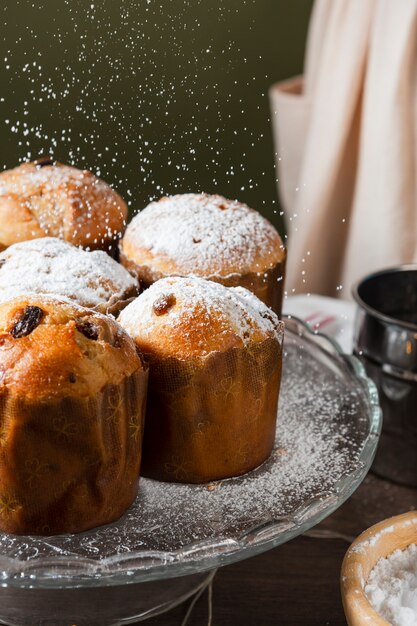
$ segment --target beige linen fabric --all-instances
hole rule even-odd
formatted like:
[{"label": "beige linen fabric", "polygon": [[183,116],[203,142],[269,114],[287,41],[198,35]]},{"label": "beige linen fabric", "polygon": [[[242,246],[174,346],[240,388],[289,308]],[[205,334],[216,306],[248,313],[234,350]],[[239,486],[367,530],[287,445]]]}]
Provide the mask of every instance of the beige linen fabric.
[{"label": "beige linen fabric", "polygon": [[417,0],[316,0],[309,30],[304,76],[276,84],[271,89],[272,116],[277,155],[280,194],[284,205],[289,238],[288,242],[287,293],[311,292],[349,298],[352,284],[367,273],[390,265],[417,261]]}]

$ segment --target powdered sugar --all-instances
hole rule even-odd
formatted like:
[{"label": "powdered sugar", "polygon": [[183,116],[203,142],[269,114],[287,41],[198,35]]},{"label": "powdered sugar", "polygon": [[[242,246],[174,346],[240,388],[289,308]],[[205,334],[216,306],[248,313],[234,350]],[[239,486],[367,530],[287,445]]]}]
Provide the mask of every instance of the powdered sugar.
[{"label": "powdered sugar", "polygon": [[272,225],[258,213],[242,203],[228,200],[218,195],[196,194],[184,194],[162,199],[152,203],[135,217],[129,225],[125,235],[125,241],[134,248],[146,249],[152,257],[152,267],[160,269],[158,256],[172,261],[172,273],[176,272],[197,275],[216,275],[223,276],[237,272],[242,273],[257,271],[265,271],[283,257],[283,247],[278,234]]},{"label": "powdered sugar", "polygon": [[408,548],[402,551],[398,549],[386,558],[380,560],[371,571],[365,588],[365,592],[371,604],[376,611],[393,626],[415,626],[417,622],[417,545],[411,544]]},{"label": "powdered sugar", "polygon": [[[261,332],[265,336],[275,336],[280,340],[282,339],[283,327],[278,318],[270,309],[249,291],[241,287],[227,288],[220,284],[200,278],[192,277],[185,278],[175,277],[160,279],[123,310],[119,318],[120,324],[134,337],[140,332],[141,337],[152,332],[159,317],[155,312],[153,305],[163,297],[171,294],[175,295],[175,303],[166,313],[163,317],[164,326],[168,333],[170,328],[181,326],[185,319],[193,319],[196,327],[202,333],[210,331],[210,320],[213,315],[219,318],[241,338],[245,345],[250,341],[256,331]],[[201,311],[206,313],[203,317]]]},{"label": "powdered sugar", "polygon": [[83,306],[94,307],[108,303],[111,298],[121,298],[128,292],[138,287],[137,280],[118,263],[103,251],[88,252],[56,238],[45,237],[12,245],[0,255],[0,299],[3,300],[28,293],[53,294],[68,298]]}]

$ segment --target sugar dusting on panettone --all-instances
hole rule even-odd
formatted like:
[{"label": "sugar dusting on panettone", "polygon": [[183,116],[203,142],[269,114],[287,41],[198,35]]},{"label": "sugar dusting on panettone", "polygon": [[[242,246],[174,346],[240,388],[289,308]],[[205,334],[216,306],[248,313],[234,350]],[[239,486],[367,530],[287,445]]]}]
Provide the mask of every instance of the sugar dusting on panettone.
[{"label": "sugar dusting on panettone", "polygon": [[0,500],[12,503],[9,507],[0,506],[0,528],[3,532],[25,535],[74,533],[112,522],[125,512],[137,495],[148,372],[132,340],[112,318],[61,299],[38,295],[20,297],[0,303]]},{"label": "sugar dusting on panettone", "polygon": [[223,276],[235,273],[261,272],[273,266],[284,257],[285,251],[279,235],[273,226],[256,211],[237,201],[227,199],[219,195],[197,194],[184,194],[164,198],[152,203],[137,215],[128,226],[122,245],[122,250],[126,257],[136,262],[170,274],[182,274],[202,276],[216,275]]},{"label": "sugar dusting on panettone", "polygon": [[119,195],[106,183],[87,170],[82,170],[47,159],[41,159],[0,173],[0,201],[10,199],[21,205],[35,218],[44,234],[57,237],[92,248],[102,248],[106,242],[119,238],[124,227],[127,214],[127,206]]},{"label": "sugar dusting on panettone", "polygon": [[281,342],[283,333],[283,324],[278,318],[265,304],[244,288],[227,288],[220,284],[195,277],[169,277],[156,282],[122,311],[119,321],[145,351],[158,351],[158,346],[171,356],[204,356],[212,351],[247,345],[251,342],[258,342],[274,336]]},{"label": "sugar dusting on panettone", "polygon": [[107,304],[111,298],[123,298],[127,292],[138,291],[138,282],[128,271],[103,251],[85,251],[57,238],[44,237],[12,245],[0,254],[0,301],[26,293],[55,294],[66,297],[85,307],[95,307]]}]

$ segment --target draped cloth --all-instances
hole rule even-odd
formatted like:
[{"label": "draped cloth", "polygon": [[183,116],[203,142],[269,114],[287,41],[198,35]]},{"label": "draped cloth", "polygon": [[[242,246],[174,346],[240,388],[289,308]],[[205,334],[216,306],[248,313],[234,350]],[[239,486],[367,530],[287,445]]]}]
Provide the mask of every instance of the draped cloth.
[{"label": "draped cloth", "polygon": [[273,85],[270,91],[274,137],[276,143],[279,189],[286,217],[288,240],[287,293],[314,293],[349,298],[352,284],[370,272],[390,266],[417,261],[417,0],[316,0],[309,28],[304,75]]}]

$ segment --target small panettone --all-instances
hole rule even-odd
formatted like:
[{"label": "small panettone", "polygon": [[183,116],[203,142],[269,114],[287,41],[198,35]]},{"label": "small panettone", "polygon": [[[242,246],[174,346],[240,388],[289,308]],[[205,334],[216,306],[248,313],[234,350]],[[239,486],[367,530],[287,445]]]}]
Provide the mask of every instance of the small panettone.
[{"label": "small panettone", "polygon": [[45,296],[19,297],[0,304],[0,530],[17,534],[52,534],[77,532],[114,521],[124,513],[136,497],[138,484],[148,373],[132,340],[114,320],[69,302]]},{"label": "small panettone", "polygon": [[76,245],[91,249],[102,249],[112,254],[117,251],[117,243],[124,230],[127,216],[127,206],[121,197],[106,183],[88,171],[59,163],[48,157],[32,162],[25,163],[15,168],[0,173],[0,250],[21,241],[47,236],[58,237]]},{"label": "small panettone", "polygon": [[78,304],[105,313],[116,314],[139,293],[139,282],[122,266],[103,251],[86,251],[57,238],[46,237],[41,239],[31,240],[12,245],[0,254],[0,301],[29,293],[57,295],[72,300]]},{"label": "small panettone", "polygon": [[164,197],[148,206],[131,221],[120,244],[121,262],[127,267],[136,271],[143,285],[148,286],[161,278],[169,276],[197,276],[217,282],[229,287],[241,286],[250,290],[277,313],[281,312],[284,284],[286,250],[277,231],[269,221],[243,203],[226,199],[220,195],[197,194],[184,194],[171,197]]},{"label": "small panettone", "polygon": [[227,288],[220,284],[195,277],[170,277],[156,282],[122,311],[119,320],[149,361],[150,373],[143,453],[143,474],[160,480],[198,483],[240,475],[258,466],[270,455],[274,443],[281,369],[283,324],[271,310],[250,292],[240,287]]}]

